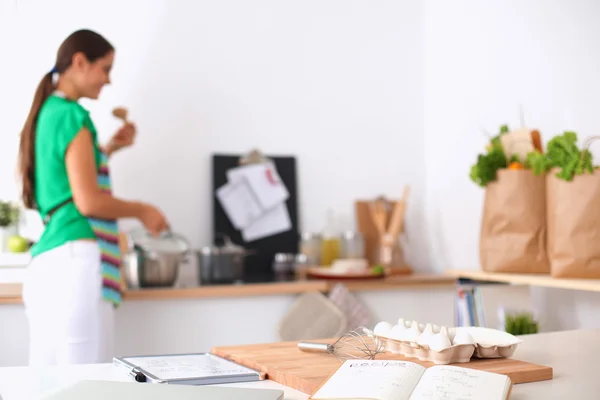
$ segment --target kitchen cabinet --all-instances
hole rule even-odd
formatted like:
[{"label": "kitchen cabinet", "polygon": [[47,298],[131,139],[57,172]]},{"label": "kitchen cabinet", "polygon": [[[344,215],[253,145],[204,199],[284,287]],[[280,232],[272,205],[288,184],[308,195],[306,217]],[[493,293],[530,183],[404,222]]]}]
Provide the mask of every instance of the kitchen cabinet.
[{"label": "kitchen cabinet", "polygon": [[[124,302],[116,312],[114,354],[121,356],[130,355],[209,351],[212,346],[271,342],[278,341],[277,330],[278,324],[300,293],[315,291],[326,293],[334,282],[324,281],[307,281],[255,284],[231,285],[175,289],[147,289],[126,293]],[[393,323],[400,317],[422,321],[430,321],[442,325],[454,325],[455,281],[452,277],[417,276],[380,281],[348,282],[347,287],[372,313],[376,320],[388,320]],[[27,361],[28,330],[23,307],[13,295],[11,302],[0,302],[0,366],[12,366],[25,365]]]}]

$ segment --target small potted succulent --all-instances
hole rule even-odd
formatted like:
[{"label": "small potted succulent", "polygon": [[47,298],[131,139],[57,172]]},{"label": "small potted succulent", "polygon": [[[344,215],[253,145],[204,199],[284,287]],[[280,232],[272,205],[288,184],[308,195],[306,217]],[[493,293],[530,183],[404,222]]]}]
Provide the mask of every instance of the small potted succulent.
[{"label": "small potted succulent", "polygon": [[0,252],[5,252],[8,248],[8,242],[11,237],[17,234],[19,218],[20,218],[20,209],[16,203],[0,200]]}]

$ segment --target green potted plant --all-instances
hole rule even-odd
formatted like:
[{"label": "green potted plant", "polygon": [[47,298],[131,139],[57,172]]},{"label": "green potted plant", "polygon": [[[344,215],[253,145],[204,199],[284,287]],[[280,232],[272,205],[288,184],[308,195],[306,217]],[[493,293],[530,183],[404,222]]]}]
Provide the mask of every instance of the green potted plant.
[{"label": "green potted plant", "polygon": [[5,252],[8,248],[8,242],[10,237],[17,234],[17,227],[20,216],[20,208],[14,202],[0,200],[0,252]]},{"label": "green potted plant", "polygon": [[532,312],[523,312],[516,312],[506,313],[504,323],[505,331],[513,335],[518,335],[533,334],[538,333],[539,329],[538,323]]}]

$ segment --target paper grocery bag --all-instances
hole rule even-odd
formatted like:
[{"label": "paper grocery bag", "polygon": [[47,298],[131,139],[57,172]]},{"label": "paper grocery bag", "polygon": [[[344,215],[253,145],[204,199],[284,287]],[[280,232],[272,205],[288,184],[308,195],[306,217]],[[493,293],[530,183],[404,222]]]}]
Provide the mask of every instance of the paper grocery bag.
[{"label": "paper grocery bag", "polygon": [[485,197],[480,236],[480,261],[483,270],[490,272],[519,273],[549,273],[549,265],[546,250],[545,176],[536,176],[529,170],[499,170],[497,174],[497,180],[488,184],[485,190]]},{"label": "paper grocery bag", "polygon": [[557,170],[552,170],[547,177],[547,210],[548,232],[548,251],[552,276],[564,278],[579,278],[600,279],[600,170],[595,170],[593,174],[575,175],[572,181],[565,181],[556,177]]}]

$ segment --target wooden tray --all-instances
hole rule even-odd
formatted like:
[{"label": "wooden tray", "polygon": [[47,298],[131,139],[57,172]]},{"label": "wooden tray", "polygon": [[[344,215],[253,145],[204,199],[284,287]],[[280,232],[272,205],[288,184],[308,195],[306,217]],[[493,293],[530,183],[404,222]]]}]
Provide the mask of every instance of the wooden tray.
[{"label": "wooden tray", "polygon": [[[339,361],[332,355],[300,352],[297,347],[297,342],[281,342],[277,343],[221,347],[215,347],[210,351],[214,354],[267,374],[267,378],[308,394],[314,393],[317,389],[340,365]],[[468,363],[454,364],[462,367],[504,374],[510,377],[514,384],[548,380],[553,379],[553,368],[512,359],[500,358],[502,359],[475,359]],[[427,367],[434,364],[390,353],[377,355],[377,359],[404,360],[417,363]],[[318,341],[332,343],[336,340],[328,339]]]},{"label": "wooden tray", "polygon": [[372,279],[381,279],[385,278],[385,273],[375,274],[370,271],[358,273],[354,272],[340,272],[335,270],[331,268],[323,267],[309,267],[308,270],[308,275],[313,278],[320,279],[347,280],[355,280],[357,279],[361,280]]}]

